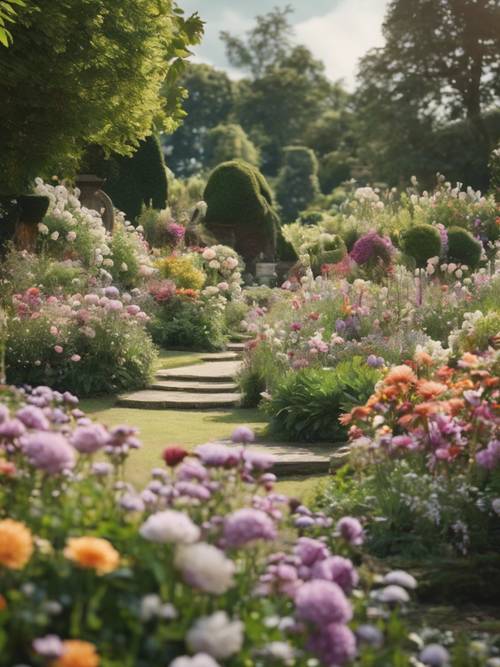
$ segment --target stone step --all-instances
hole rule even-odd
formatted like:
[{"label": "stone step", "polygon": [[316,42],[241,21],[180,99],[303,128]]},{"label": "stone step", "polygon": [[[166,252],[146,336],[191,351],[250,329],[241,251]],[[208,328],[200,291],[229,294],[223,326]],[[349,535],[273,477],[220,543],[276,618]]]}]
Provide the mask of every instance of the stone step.
[{"label": "stone step", "polygon": [[239,353],[231,351],[224,351],[226,352],[210,353],[206,353],[201,356],[202,361],[206,362],[215,361],[233,361],[238,360],[242,357]]},{"label": "stone step", "polygon": [[241,353],[245,351],[246,347],[246,343],[244,342],[231,342],[227,344],[226,349],[231,352],[237,352]]},{"label": "stone step", "polygon": [[169,369],[161,370],[156,373],[157,378],[163,380],[177,380],[175,381],[189,380],[205,382],[231,382],[238,372],[242,362],[235,360],[232,361],[213,361],[200,364],[195,364],[174,369]]},{"label": "stone step", "polygon": [[170,391],[147,389],[118,397],[117,405],[121,407],[149,409],[203,409],[230,408],[238,406],[241,400],[241,395],[234,392],[220,393],[216,394],[206,393],[199,393]]},{"label": "stone step", "polygon": [[199,382],[186,380],[182,381],[170,380],[158,380],[150,386],[150,389],[163,391],[201,393],[225,393],[236,392],[238,389],[238,384],[231,382]]}]

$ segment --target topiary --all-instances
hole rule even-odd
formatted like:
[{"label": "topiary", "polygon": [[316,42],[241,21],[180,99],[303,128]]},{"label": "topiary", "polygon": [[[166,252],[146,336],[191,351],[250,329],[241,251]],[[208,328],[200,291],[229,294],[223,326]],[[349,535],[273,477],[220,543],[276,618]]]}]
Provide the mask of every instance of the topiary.
[{"label": "topiary", "polygon": [[207,167],[212,168],[228,160],[241,159],[255,166],[259,165],[259,152],[244,130],[240,125],[230,123],[228,124],[220,124],[208,131],[204,141],[204,147],[205,163]]},{"label": "topiary", "polygon": [[297,219],[299,213],[308,207],[320,194],[318,175],[318,163],[314,152],[309,148],[302,146],[291,146],[284,149],[284,163],[278,175],[276,187],[276,195],[282,211],[284,219],[288,222],[292,222]]},{"label": "topiary", "polygon": [[244,258],[246,265],[250,264],[262,253],[269,261],[275,258],[276,238],[279,227],[279,219],[274,206],[273,194],[267,182],[258,169],[242,160],[235,160],[223,163],[214,169],[210,175],[204,193],[207,209],[204,226],[221,242],[234,248]]},{"label": "topiary", "polygon": [[482,250],[482,246],[480,242],[473,238],[471,234],[461,227],[454,226],[448,229],[448,259],[452,261],[467,265],[472,268],[477,267],[480,261]]},{"label": "topiary", "polygon": [[418,268],[424,268],[429,258],[439,256],[441,252],[441,238],[438,230],[430,224],[419,224],[412,227],[405,232],[402,237],[402,248],[405,254],[413,258]]}]

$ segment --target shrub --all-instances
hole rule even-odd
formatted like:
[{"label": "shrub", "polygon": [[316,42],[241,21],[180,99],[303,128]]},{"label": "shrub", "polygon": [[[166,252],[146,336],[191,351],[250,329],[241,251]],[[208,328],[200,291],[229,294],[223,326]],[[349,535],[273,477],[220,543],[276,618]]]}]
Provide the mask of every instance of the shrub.
[{"label": "shrub", "polygon": [[450,227],[448,230],[448,257],[450,260],[464,264],[472,268],[476,268],[479,264],[482,252],[482,247],[481,243],[473,238],[471,234],[461,227]]},{"label": "shrub", "polygon": [[201,289],[205,283],[206,276],[201,269],[197,268],[193,257],[189,256],[182,256],[172,255],[158,260],[157,265],[161,277],[174,281],[178,288],[197,290]]},{"label": "shrub", "polygon": [[424,268],[430,258],[440,255],[441,249],[441,238],[438,229],[431,225],[423,224],[418,224],[405,231],[403,237],[403,249],[406,254],[414,259],[418,268]]},{"label": "shrub", "polygon": [[313,368],[287,374],[275,389],[269,402],[264,406],[271,419],[270,431],[285,436],[292,441],[323,441],[338,442],[346,439],[346,431],[339,421],[340,414],[370,395],[379,376],[379,371],[370,367],[359,356],[343,362],[334,369],[321,369]]},{"label": "shrub", "polygon": [[259,152],[244,130],[240,125],[228,123],[230,124],[220,124],[208,131],[205,138],[204,145],[205,164],[209,168],[213,168],[224,162],[239,159],[257,167],[259,164]]},{"label": "shrub", "polygon": [[222,163],[211,173],[203,196],[208,206],[205,221],[207,228],[220,242],[232,246],[249,264],[262,253],[271,260],[275,253],[276,235],[279,223],[279,219],[275,210],[272,193],[262,174],[251,165],[241,160]]},{"label": "shrub", "polygon": [[300,212],[307,208],[320,194],[318,175],[318,163],[314,153],[310,148],[299,146],[291,146],[284,149],[284,163],[278,175],[276,187],[276,195],[285,221],[290,223],[297,219]]}]

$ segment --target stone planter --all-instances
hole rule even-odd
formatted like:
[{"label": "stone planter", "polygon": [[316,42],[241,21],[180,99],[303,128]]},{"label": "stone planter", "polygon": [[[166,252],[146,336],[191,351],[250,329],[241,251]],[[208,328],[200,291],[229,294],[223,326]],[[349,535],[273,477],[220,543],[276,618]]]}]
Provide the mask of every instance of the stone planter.
[{"label": "stone planter", "polygon": [[103,223],[107,231],[112,232],[114,224],[114,208],[111,198],[101,189],[106,180],[92,174],[81,174],[76,177],[75,182],[76,187],[80,190],[80,201],[83,206],[89,209],[97,211],[102,217]]},{"label": "stone planter", "polygon": [[255,265],[255,276],[257,283],[262,284],[260,285],[274,286],[277,280],[276,267],[276,262],[257,262]]},{"label": "stone planter", "polygon": [[22,195],[18,197],[18,218],[15,230],[15,242],[17,247],[23,250],[33,251],[35,247],[38,230],[38,225],[43,219],[49,207],[49,198],[41,195]]}]

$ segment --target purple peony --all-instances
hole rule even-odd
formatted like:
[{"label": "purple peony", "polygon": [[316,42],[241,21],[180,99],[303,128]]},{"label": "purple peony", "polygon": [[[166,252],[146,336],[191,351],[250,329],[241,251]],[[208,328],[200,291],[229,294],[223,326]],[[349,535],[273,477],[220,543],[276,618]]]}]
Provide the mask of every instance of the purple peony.
[{"label": "purple peony", "polygon": [[100,424],[92,424],[78,427],[74,432],[71,438],[71,443],[80,453],[87,454],[91,454],[108,445],[109,435],[106,429]]},{"label": "purple peony", "polygon": [[50,425],[43,411],[38,407],[30,405],[27,405],[17,411],[16,416],[26,427],[39,430],[48,430]]},{"label": "purple peony", "polygon": [[352,609],[350,604],[341,588],[335,582],[319,580],[313,580],[303,584],[298,591],[295,598],[296,611],[299,619],[303,621],[307,621],[315,624],[321,628],[332,623],[346,623],[352,619]]},{"label": "purple peony", "polygon": [[314,579],[320,579],[332,581],[340,586],[346,594],[350,594],[353,588],[357,585],[359,578],[352,562],[348,559],[338,556],[332,556],[315,564],[312,569],[311,576]]},{"label": "purple peony", "polygon": [[369,262],[378,261],[386,265],[391,263],[394,248],[391,241],[387,237],[383,237],[372,231],[366,234],[357,240],[352,249],[350,255],[353,260],[359,265],[363,265]]},{"label": "purple peony", "polygon": [[309,650],[317,656],[323,664],[337,667],[353,660],[356,655],[356,638],[350,629],[345,625],[337,623],[331,623],[326,628],[322,629],[310,639],[308,646]]},{"label": "purple peony", "polygon": [[255,540],[272,540],[276,538],[276,529],[272,520],[267,514],[260,510],[249,508],[244,508],[234,512],[226,517],[224,524],[223,533],[226,543],[230,547],[241,547]]},{"label": "purple peony", "polygon": [[64,436],[58,433],[48,432],[37,432],[26,435],[22,441],[22,448],[32,465],[39,469],[51,474],[57,474],[73,468],[76,462],[75,451],[68,442]]},{"label": "purple peony", "polygon": [[359,545],[363,543],[364,537],[364,531],[359,521],[352,517],[347,516],[339,520],[336,526],[336,529],[342,538],[352,545]]}]

